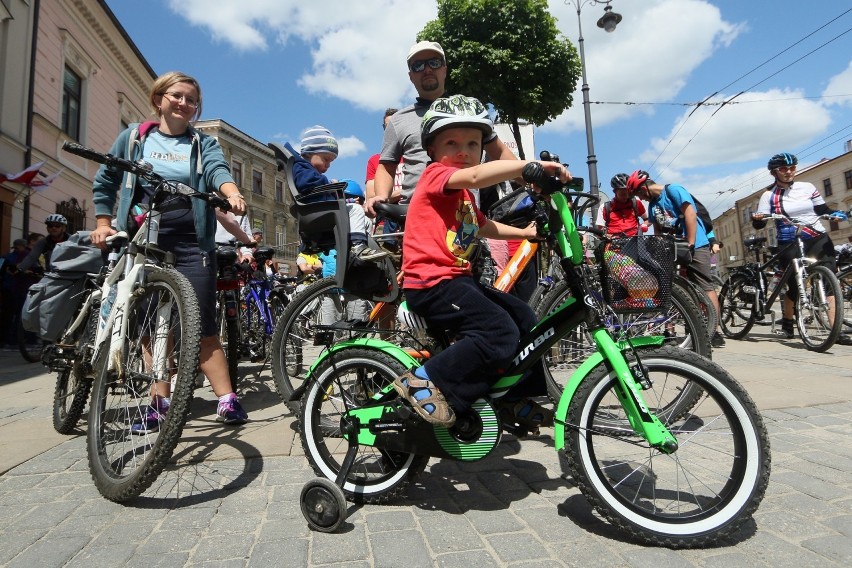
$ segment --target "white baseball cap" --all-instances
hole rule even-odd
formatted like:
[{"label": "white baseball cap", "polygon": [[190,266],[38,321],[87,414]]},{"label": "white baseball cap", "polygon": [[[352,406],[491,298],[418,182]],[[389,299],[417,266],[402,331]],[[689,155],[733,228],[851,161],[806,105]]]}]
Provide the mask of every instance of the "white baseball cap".
[{"label": "white baseball cap", "polygon": [[412,46],[408,52],[407,61],[409,61],[420,52],[429,51],[433,51],[438,53],[445,59],[444,51],[439,43],[430,41],[420,41]]}]

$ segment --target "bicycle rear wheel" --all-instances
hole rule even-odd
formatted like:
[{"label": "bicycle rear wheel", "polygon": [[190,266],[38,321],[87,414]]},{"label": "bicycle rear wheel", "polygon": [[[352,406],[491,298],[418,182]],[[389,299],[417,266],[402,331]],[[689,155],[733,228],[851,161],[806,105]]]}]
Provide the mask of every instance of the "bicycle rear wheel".
[{"label": "bicycle rear wheel", "polygon": [[[187,418],[199,361],[200,337],[200,315],[193,290],[187,279],[172,269],[148,271],[146,282],[130,300],[127,307],[128,329],[123,352],[113,366],[107,364],[110,337],[103,346],[96,368],[96,375],[90,407],[87,441],[89,468],[98,491],[109,500],[123,502],[138,496],[151,485],[166,465],[180,437]],[[138,433],[131,433],[132,424],[142,422],[147,415],[153,385],[168,382],[175,373],[175,388],[171,391],[171,404],[158,428]],[[154,369],[151,361],[160,361],[162,366]]]},{"label": "bicycle rear wheel", "polygon": [[740,339],[746,336],[752,328],[756,319],[756,307],[755,303],[754,283],[743,274],[733,274],[722,287],[719,298],[720,308],[719,324],[726,337],[733,339]]},{"label": "bicycle rear wheel", "polygon": [[848,266],[839,272],[838,279],[843,298],[844,312],[843,323],[846,328],[852,328],[852,266]]},{"label": "bicycle rear wheel", "polygon": [[40,361],[45,347],[50,343],[41,339],[34,333],[25,331],[22,323],[19,323],[17,331],[17,338],[19,350],[23,358],[28,362],[34,363]]},{"label": "bicycle rear wheel", "polygon": [[807,276],[804,281],[805,297],[799,297],[796,303],[796,320],[802,341],[809,350],[823,352],[831,348],[840,336],[843,324],[843,301],[842,292],[838,281],[833,272],[824,266],[815,265],[807,268]]},{"label": "bicycle rear wheel", "polygon": [[82,415],[92,387],[91,365],[88,359],[92,349],[99,319],[99,303],[90,306],[90,313],[83,329],[78,332],[80,336],[75,342],[74,346],[66,349],[73,352],[69,366],[59,371],[54,393],[53,408],[53,424],[56,431],[62,434],[68,434],[73,431]]},{"label": "bicycle rear wheel", "polygon": [[[734,532],[759,506],[768,485],[771,463],[768,435],[756,406],[742,387],[720,366],[693,353],[670,347],[640,349],[640,358],[654,385],[697,384],[703,395],[690,412],[680,417],[656,414],[678,441],[679,447],[673,454],[666,455],[650,447],[644,438],[634,433],[615,392],[620,387],[613,373],[602,363],[590,372],[575,394],[569,408],[565,428],[567,461],[573,476],[582,492],[597,511],[616,526],[646,543],[677,548],[706,546]],[[625,426],[614,433],[612,423],[617,420]]]},{"label": "bicycle rear wheel", "polygon": [[[299,420],[303,449],[316,474],[334,481],[337,477],[349,443],[341,433],[341,420],[347,410],[370,403],[373,395],[389,385],[396,377],[408,370],[396,359],[378,351],[350,348],[335,352],[315,369],[313,382],[302,398]],[[342,488],[348,499],[371,503],[383,502],[402,492],[412,478],[422,472],[428,461],[429,457],[397,452],[392,452],[369,446],[361,446]]]}]

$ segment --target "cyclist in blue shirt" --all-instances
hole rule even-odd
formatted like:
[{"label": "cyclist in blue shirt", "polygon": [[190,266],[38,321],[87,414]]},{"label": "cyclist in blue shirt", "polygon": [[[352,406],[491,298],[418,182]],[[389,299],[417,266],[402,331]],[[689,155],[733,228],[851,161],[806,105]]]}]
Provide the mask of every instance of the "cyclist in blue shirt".
[{"label": "cyclist in blue shirt", "polygon": [[[662,185],[655,182],[646,171],[636,170],[628,177],[627,186],[630,193],[649,202],[649,218],[653,219],[656,233],[669,233],[685,238],[689,246],[687,257],[677,259],[687,267],[687,277],[703,290],[719,314],[719,303],[711,273],[711,239],[697,213],[697,207],[691,194],[682,186],[675,184]],[[723,347],[726,341],[717,328],[711,332],[711,346],[716,347]]]}]

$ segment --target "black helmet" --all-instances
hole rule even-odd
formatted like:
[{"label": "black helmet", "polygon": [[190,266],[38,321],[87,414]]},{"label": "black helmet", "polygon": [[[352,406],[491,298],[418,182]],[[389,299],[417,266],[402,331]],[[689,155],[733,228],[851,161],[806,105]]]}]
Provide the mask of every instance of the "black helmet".
[{"label": "black helmet", "polygon": [[483,139],[491,135],[493,131],[493,124],[484,105],[478,99],[461,95],[455,95],[448,98],[440,98],[434,101],[424,116],[421,123],[421,143],[424,149],[429,145],[438,133],[448,128],[466,127],[480,129],[483,134]]},{"label": "black helmet", "polygon": [[795,155],[788,153],[780,153],[771,157],[768,162],[767,166],[770,171],[782,166],[793,166],[797,165],[798,161]]},{"label": "black helmet", "polygon": [[628,174],[624,173],[619,173],[611,178],[611,187],[614,189],[627,189]]}]

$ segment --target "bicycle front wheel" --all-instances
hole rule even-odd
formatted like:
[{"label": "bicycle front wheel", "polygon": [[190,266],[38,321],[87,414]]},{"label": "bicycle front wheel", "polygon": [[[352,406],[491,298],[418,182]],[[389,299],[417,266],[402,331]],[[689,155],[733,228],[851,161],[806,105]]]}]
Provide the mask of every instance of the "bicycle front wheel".
[{"label": "bicycle front wheel", "polygon": [[318,331],[316,325],[329,325],[344,319],[368,320],[369,314],[369,305],[366,301],[349,296],[338,287],[334,278],[326,278],[311,284],[292,299],[276,323],[271,343],[273,378],[279,394],[286,403],[295,390],[302,382],[309,367],[322,351],[323,345],[315,345]]},{"label": "bicycle front wheel", "polygon": [[228,308],[228,302],[221,291],[218,298],[219,307],[217,315],[220,342],[222,345],[227,359],[229,375],[233,392],[237,392],[239,383],[238,366],[240,358],[240,346],[241,340],[240,335],[239,302],[234,300],[232,309],[238,312],[230,316],[226,313]]},{"label": "bicycle front wheel", "polygon": [[799,297],[796,306],[797,315],[796,319],[801,338],[807,349],[818,352],[823,352],[831,348],[839,337],[842,330],[844,313],[842,292],[838,281],[833,272],[826,267],[817,265],[808,267],[806,277],[804,281],[805,297]]},{"label": "bicycle front wheel", "polygon": [[754,325],[756,318],[756,307],[755,302],[754,283],[743,274],[734,274],[723,284],[719,297],[720,311],[719,324],[725,336],[732,339],[741,339],[747,335]]},{"label": "bicycle front wheel", "polygon": [[[180,437],[187,418],[199,361],[200,337],[200,315],[194,292],[188,280],[172,269],[149,271],[144,285],[130,299],[127,307],[128,331],[124,341],[123,351],[113,365],[107,364],[110,337],[106,341],[96,364],[96,375],[90,407],[87,441],[89,468],[97,489],[107,499],[118,502],[126,501],[139,495],[151,485],[166,465]],[[161,422],[148,420],[152,390],[157,383],[168,383],[174,375],[175,385],[171,392],[171,403]]]},{"label": "bicycle front wheel", "polygon": [[[578,389],[570,405],[565,427],[567,460],[573,476],[582,492],[599,513],[624,531],[649,544],[672,547],[698,547],[710,544],[732,533],[754,513],[761,501],[768,485],[771,461],[768,436],[757,408],[744,389],[721,366],[676,347],[640,349],[640,359],[654,385],[698,384],[703,395],[689,412],[680,417],[657,415],[678,441],[679,448],[668,456],[649,446],[644,438],[634,433],[615,392],[620,387],[613,373],[602,363],[593,369]],[[624,425],[616,432],[612,426],[615,420]],[[652,407],[654,401],[651,395],[646,402]]]}]

